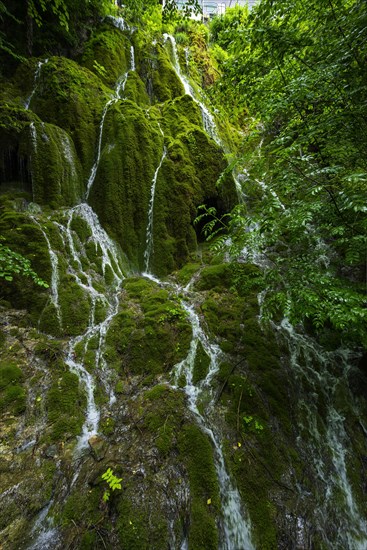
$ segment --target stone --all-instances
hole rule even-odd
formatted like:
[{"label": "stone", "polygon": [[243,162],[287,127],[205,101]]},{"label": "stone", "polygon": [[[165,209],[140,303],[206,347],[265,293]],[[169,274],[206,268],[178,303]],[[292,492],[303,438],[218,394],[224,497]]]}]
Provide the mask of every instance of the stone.
[{"label": "stone", "polygon": [[107,448],[107,444],[106,440],[102,437],[98,435],[94,435],[89,438],[88,443],[92,452],[92,454],[96,461],[101,461],[104,457],[106,453]]}]

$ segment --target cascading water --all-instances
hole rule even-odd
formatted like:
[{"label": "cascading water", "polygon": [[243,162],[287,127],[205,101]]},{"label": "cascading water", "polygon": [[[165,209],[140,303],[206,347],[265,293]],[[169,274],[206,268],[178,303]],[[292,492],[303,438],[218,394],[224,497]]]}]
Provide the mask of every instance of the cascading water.
[{"label": "cascading water", "polygon": [[31,93],[24,103],[25,109],[28,110],[30,106],[31,101],[35,93],[41,73],[41,70],[43,65],[48,63],[48,59],[43,60],[45,61],[39,61],[36,68],[34,79],[33,89],[32,89]]},{"label": "cascading water", "polygon": [[[181,299],[181,304],[186,312],[192,328],[192,339],[187,357],[176,366],[173,373],[174,383],[178,388],[178,383],[185,377],[185,382],[184,390],[188,398],[188,405],[201,429],[207,434],[211,441],[214,449],[214,460],[219,483],[222,511],[222,530],[219,550],[255,550],[251,538],[251,526],[250,521],[242,505],[240,495],[233,483],[227,471],[219,434],[215,431],[214,415],[214,397],[211,385],[212,380],[219,368],[219,361],[222,353],[220,348],[215,344],[211,343],[200,324],[200,320],[193,306],[188,303],[190,283],[184,288],[163,282],[148,272],[142,274],[159,285],[168,286],[179,295],[185,294],[185,299]],[[193,379],[193,374],[197,351],[199,342],[210,359],[207,376],[195,385]],[[201,413],[199,409],[200,400],[204,396],[210,400],[205,412]],[[180,548],[184,550],[188,548],[188,541],[186,537],[182,542]]]},{"label": "cascading water", "polygon": [[[202,118],[202,123],[205,131],[220,147],[228,153],[218,134],[217,127],[213,117],[205,105],[199,100],[197,98],[193,89],[188,80],[182,72],[179,61],[176,42],[173,36],[166,33],[163,35],[165,42],[169,41],[172,49],[173,65],[176,73],[184,87],[185,93],[191,97],[196,104],[200,107]],[[244,200],[243,192],[239,177],[233,169],[232,173],[235,183],[239,202],[243,202]],[[188,68],[189,51],[186,47],[185,52],[185,59]]]},{"label": "cascading water", "polygon": [[[183,300],[181,303],[186,311],[192,327],[193,334],[189,352],[186,358],[175,367],[174,377],[176,385],[183,375],[187,381],[184,390],[188,398],[189,407],[201,428],[211,439],[215,453],[215,464],[218,477],[221,498],[223,530],[220,550],[253,550],[254,548],[251,538],[251,528],[249,520],[245,515],[238,490],[234,485],[226,469],[224,457],[219,437],[209,420],[214,404],[211,382],[219,367],[219,360],[222,352],[218,346],[210,342],[200,324],[200,320],[193,307]],[[193,381],[193,372],[199,341],[210,360],[207,376],[202,381],[195,385]],[[210,396],[210,403],[205,415],[200,413],[198,406],[201,396],[205,393]]]},{"label": "cascading water", "polygon": [[[155,192],[158,175],[164,160],[166,156],[166,148],[164,147],[161,159],[153,177],[151,188],[151,192],[148,211],[148,220],[146,232],[146,247],[144,253],[144,269],[146,273],[150,273],[150,267],[151,257],[153,250],[153,232],[154,212],[154,208]],[[164,135],[159,125],[159,128],[164,138]]]},{"label": "cascading water", "polygon": [[130,69],[131,71],[135,71],[136,70],[135,63],[135,53],[134,48],[135,47],[131,46],[130,51]]},{"label": "cascading water", "polygon": [[86,200],[88,200],[91,188],[95,180],[96,175],[100,160],[102,147],[102,140],[104,124],[105,120],[109,107],[117,102],[122,99],[122,95],[121,95],[124,91],[129,73],[131,71],[135,71],[135,62],[134,49],[131,45],[130,56],[130,69],[119,78],[116,84],[115,90],[113,95],[110,100],[108,100],[103,110],[99,130],[97,150],[96,158],[91,171],[87,184],[86,196]]},{"label": "cascading water", "polygon": [[114,26],[122,31],[126,31],[130,30],[130,28],[122,17],[118,17],[110,15],[105,18],[110,21],[111,21]]},{"label": "cascading water", "polygon": [[[108,382],[108,375],[105,371],[106,364],[103,357],[103,348],[108,327],[118,310],[118,299],[117,292],[123,279],[123,275],[121,269],[113,258],[118,258],[119,254],[116,246],[99,224],[98,218],[89,205],[84,203],[68,211],[67,223],[64,229],[72,258],[86,283],[82,281],[80,276],[75,270],[71,269],[77,283],[83,290],[89,294],[91,307],[89,323],[86,332],[70,340],[67,352],[66,363],[72,371],[76,373],[86,389],[87,395],[87,407],[86,418],[78,444],[79,449],[85,447],[90,437],[98,431],[98,427],[100,415],[94,400],[95,381],[93,377],[86,369],[83,364],[83,358],[76,359],[76,350],[82,343],[85,353],[92,338],[98,336],[98,346],[95,358],[95,369],[102,377],[105,372],[104,386],[109,395],[110,403],[114,403],[114,394]],[[83,269],[82,256],[86,254],[82,247],[80,253],[75,246],[71,229],[71,223],[74,216],[81,218],[86,222],[90,230],[94,244],[99,251],[103,275],[105,276],[108,269],[112,281],[109,285],[106,293],[102,294],[95,290],[92,275]],[[96,322],[95,309],[98,300],[106,305],[106,313],[103,321]]]},{"label": "cascading water", "polygon": [[195,93],[188,80],[182,73],[178,57],[177,48],[176,42],[173,36],[166,33],[163,35],[165,42],[169,41],[171,43],[173,60],[173,66],[178,77],[183,85],[186,94],[189,95],[200,108],[202,116],[202,120],[204,129],[209,136],[221,147],[222,144],[217,132],[216,125],[212,116],[209,111],[203,103],[195,97]]},{"label": "cascading water", "polygon": [[60,327],[62,327],[62,321],[61,310],[59,302],[58,290],[59,286],[58,260],[56,252],[52,249],[50,241],[46,233],[37,219],[33,216],[30,217],[39,228],[43,235],[46,241],[49,253],[52,272],[51,273],[51,283],[50,287],[51,293],[51,301],[54,306]]},{"label": "cascading water", "polygon": [[[362,550],[367,549],[367,521],[360,511],[348,473],[349,439],[346,429],[346,416],[359,418],[358,403],[349,388],[348,376],[350,372],[353,358],[347,350],[327,352],[321,348],[310,338],[305,335],[297,333],[286,318],[276,329],[280,337],[286,340],[290,353],[290,366],[299,392],[298,411],[298,428],[299,432],[298,445],[308,464],[313,478],[312,485],[316,490],[311,492],[299,486],[300,500],[304,505],[305,510],[312,508],[312,513],[298,518],[298,543],[309,539],[308,533],[316,533],[326,548]],[[348,402],[348,410],[344,409]]]}]

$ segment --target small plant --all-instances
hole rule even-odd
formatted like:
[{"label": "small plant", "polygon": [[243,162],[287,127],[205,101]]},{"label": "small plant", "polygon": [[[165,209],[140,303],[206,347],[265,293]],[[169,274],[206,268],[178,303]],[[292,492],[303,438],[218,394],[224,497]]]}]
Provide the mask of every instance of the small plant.
[{"label": "small plant", "polygon": [[107,72],[104,66],[98,63],[97,60],[94,60],[93,63],[93,67],[96,72],[100,77],[105,78],[107,74]]},{"label": "small plant", "polygon": [[252,416],[248,416],[244,415],[243,419],[245,426],[245,427],[249,428],[250,431],[254,431],[258,433],[264,430],[264,426],[257,420]]},{"label": "small plant", "polygon": [[117,478],[114,474],[112,469],[108,468],[105,473],[101,476],[104,481],[106,481],[106,482],[109,487],[109,488],[104,491],[103,497],[102,497],[104,502],[107,502],[109,499],[111,494],[110,490],[115,491],[113,490],[120,489],[121,491],[121,484],[122,478]]}]

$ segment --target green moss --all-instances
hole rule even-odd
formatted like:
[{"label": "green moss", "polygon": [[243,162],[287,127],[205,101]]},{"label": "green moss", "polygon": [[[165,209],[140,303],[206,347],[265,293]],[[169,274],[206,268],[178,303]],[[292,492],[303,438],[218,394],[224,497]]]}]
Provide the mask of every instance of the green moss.
[{"label": "green moss", "polygon": [[150,102],[145,86],[143,82],[137,73],[134,71],[129,73],[125,87],[124,94],[123,94],[125,98],[130,100],[140,106],[148,106]]},{"label": "green moss", "polygon": [[20,386],[16,385],[10,385],[3,390],[0,394],[0,410],[3,412],[8,411],[16,415],[18,415],[24,412],[26,408],[26,392],[24,388]]},{"label": "green moss", "polygon": [[98,29],[86,43],[80,63],[101,78],[106,85],[113,87],[117,81],[130,67],[129,63],[130,53],[130,43],[127,37],[117,29],[105,24]]},{"label": "green moss", "polygon": [[163,104],[161,108],[162,118],[162,126],[165,134],[176,138],[187,133],[188,131],[193,125],[199,128],[202,128],[202,121],[200,109],[197,103],[188,95],[184,95],[184,96],[176,98]]},{"label": "green moss", "polygon": [[[218,548],[218,534],[216,526],[216,517],[218,513],[220,505],[218,483],[213,458],[213,453],[210,441],[206,435],[202,432],[198,426],[191,424],[183,427],[179,435],[179,441],[180,455],[187,468],[189,478],[191,498],[189,545],[189,550],[213,550]],[[212,504],[207,504],[210,498]]]},{"label": "green moss", "polygon": [[121,550],[128,550],[133,547],[137,550],[148,550],[149,546],[149,537],[148,528],[146,524],[146,518],[129,503],[125,500],[119,505],[119,520],[117,525]]},{"label": "green moss", "polygon": [[28,129],[28,149],[30,153],[31,163],[33,200],[41,204],[47,204],[54,208],[63,205],[71,206],[80,201],[84,187],[81,175],[81,167],[72,140],[66,132],[53,124],[34,123]]},{"label": "green moss", "polygon": [[94,161],[99,126],[103,108],[110,95],[110,90],[103,85],[100,79],[87,69],[68,59],[59,57],[51,57],[47,64],[43,65],[36,93],[32,102],[32,109],[44,122],[55,125],[65,130],[71,138],[83,168],[83,180],[86,181]]},{"label": "green moss", "polygon": [[79,238],[81,242],[86,242],[88,238],[92,236],[92,233],[90,228],[87,222],[82,218],[77,215],[73,215],[71,220],[70,227],[76,233]]},{"label": "green moss", "polygon": [[193,384],[196,385],[199,381],[204,379],[206,377],[210,363],[210,359],[202,346],[201,342],[198,342],[198,345],[195,360],[193,371]]},{"label": "green moss", "polygon": [[2,390],[9,385],[14,384],[18,382],[23,378],[23,374],[20,368],[13,363],[9,363],[1,361],[0,364],[0,390]]},{"label": "green moss", "polygon": [[151,390],[145,393],[144,397],[147,402],[145,407],[144,422],[144,427],[155,434],[154,442],[162,456],[167,456],[173,449],[177,447],[177,435],[181,426],[184,408],[184,396],[182,392],[177,392],[167,385],[157,385]]},{"label": "green moss", "polygon": [[[60,522],[63,527],[77,524],[79,526],[87,530],[90,525],[94,523],[97,523],[103,520],[103,512],[100,508],[101,496],[101,489],[99,486],[90,488],[88,492],[74,491],[67,499],[60,515]],[[86,531],[84,531],[83,538],[86,536]],[[87,536],[84,540],[88,540]]]},{"label": "green moss", "polygon": [[149,61],[147,60],[146,72],[148,83],[148,89],[151,88],[151,94],[156,101],[163,102],[184,94],[184,89],[182,84],[173,68],[167,53],[166,49],[159,44],[158,43],[154,52],[153,51]]},{"label": "green moss", "polygon": [[[59,301],[62,314],[64,334],[73,336],[84,333],[88,325],[90,310],[90,305],[88,297],[86,294],[75,281],[71,275],[66,275],[60,280],[59,295]],[[41,327],[47,325],[47,320],[42,318],[41,321]]]},{"label": "green moss", "polygon": [[200,268],[200,264],[194,263],[187,263],[178,273],[177,271],[176,276],[178,280],[182,285],[186,285],[199,270]]},{"label": "green moss", "polygon": [[[33,269],[46,281],[51,281],[51,268],[47,244],[39,227],[31,221],[26,213],[16,210],[19,197],[15,194],[0,195],[0,233],[4,236],[6,245],[10,246],[12,250],[21,254],[30,260]],[[0,279],[0,286],[2,297],[8,301],[12,307],[27,309],[33,322],[37,323],[39,315],[47,300],[48,292],[34,284],[30,278],[15,276],[11,282]]]},{"label": "green moss", "polygon": [[170,387],[164,384],[159,384],[155,386],[150,390],[146,392],[145,393],[145,398],[151,400],[159,399],[167,393],[165,392],[170,391]]},{"label": "green moss", "polygon": [[161,157],[163,148],[162,137],[157,124],[150,121],[146,113],[131,102],[127,100],[122,103],[113,107],[106,117],[103,149],[95,183],[91,190],[90,201],[98,215],[102,224],[119,243],[130,260],[142,268],[144,263],[143,256],[145,248],[148,206],[150,198],[152,180]]},{"label": "green moss", "polygon": [[111,323],[106,339],[108,362],[118,364],[125,374],[140,374],[144,375],[157,374],[169,371],[173,366],[184,358],[188,351],[191,339],[191,326],[187,320],[186,314],[177,299],[170,297],[168,291],[160,289],[154,282],[138,278],[124,280],[125,299],[121,310]]},{"label": "green moss", "polygon": [[194,287],[198,290],[208,290],[215,287],[222,288],[228,288],[230,285],[232,277],[232,264],[220,264],[218,265],[208,266],[203,268],[200,272],[200,277]]},{"label": "green moss", "polygon": [[48,415],[48,421],[50,425],[50,437],[52,441],[63,441],[66,439],[79,434],[84,420],[84,407],[86,403],[86,398],[83,389],[79,387],[79,380],[77,375],[67,371],[61,373],[61,376],[52,385],[47,394],[46,403],[46,408]]}]

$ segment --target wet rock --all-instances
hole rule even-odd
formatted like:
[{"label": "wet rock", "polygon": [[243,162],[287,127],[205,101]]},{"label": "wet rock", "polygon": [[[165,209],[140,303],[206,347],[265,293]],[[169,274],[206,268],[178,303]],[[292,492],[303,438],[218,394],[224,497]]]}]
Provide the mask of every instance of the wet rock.
[{"label": "wet rock", "polygon": [[100,436],[96,435],[93,435],[88,441],[88,443],[92,452],[93,457],[98,461],[101,461],[104,457],[106,453],[107,447],[107,443],[105,439]]},{"label": "wet rock", "polygon": [[56,457],[58,453],[58,449],[56,445],[51,445],[45,449],[45,457],[50,458],[54,458]]}]

